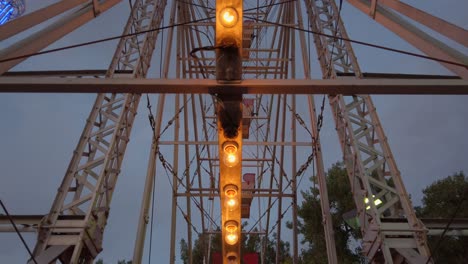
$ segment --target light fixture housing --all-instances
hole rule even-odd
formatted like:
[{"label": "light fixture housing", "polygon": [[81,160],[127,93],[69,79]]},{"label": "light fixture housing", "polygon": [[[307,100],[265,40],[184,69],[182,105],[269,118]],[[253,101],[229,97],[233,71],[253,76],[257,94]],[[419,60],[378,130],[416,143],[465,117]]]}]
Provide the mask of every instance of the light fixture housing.
[{"label": "light fixture housing", "polygon": [[225,206],[229,209],[227,210],[231,212],[237,209],[239,205],[237,194],[238,194],[238,188],[237,186],[232,184],[229,184],[224,187],[225,200]]},{"label": "light fixture housing", "polygon": [[227,244],[231,245],[235,245],[238,241],[238,224],[237,222],[233,220],[229,220],[224,225],[226,232],[225,240]]},{"label": "light fixture housing", "polygon": [[237,255],[234,253],[228,253],[227,258],[227,263],[230,264],[235,264],[239,263],[237,261]]},{"label": "light fixture housing", "polygon": [[232,168],[233,167],[239,164],[240,159],[239,156],[238,149],[238,145],[236,142],[232,141],[228,141],[223,144],[223,154],[222,152],[223,157],[222,159],[225,165]]}]

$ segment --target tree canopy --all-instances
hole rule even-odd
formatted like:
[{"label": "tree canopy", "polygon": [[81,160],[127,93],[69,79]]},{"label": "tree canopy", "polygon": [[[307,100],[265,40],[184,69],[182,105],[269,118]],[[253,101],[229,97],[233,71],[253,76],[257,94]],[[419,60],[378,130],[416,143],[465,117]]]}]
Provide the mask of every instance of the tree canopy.
[{"label": "tree canopy", "polygon": [[[327,171],[327,187],[334,230],[337,253],[339,263],[359,263],[360,259],[359,248],[352,249],[348,246],[352,240],[357,241],[360,237],[359,230],[354,230],[347,226],[343,219],[343,214],[352,210],[355,208],[354,202],[349,183],[346,170],[342,163],[336,163]],[[311,264],[328,263],[327,256],[326,245],[324,241],[324,230],[323,226],[319,192],[318,188],[314,184],[310,189],[302,193],[304,199],[298,210],[298,216],[301,218],[299,222],[299,232],[304,236],[301,242],[305,247],[301,253],[301,262]],[[317,181],[313,177],[312,182]]]},{"label": "tree canopy", "polygon": [[[423,198],[421,207],[416,207],[416,212],[419,218],[468,218],[468,178],[463,172],[459,172],[431,184],[423,190]],[[428,243],[435,263],[465,263],[468,258],[468,237],[458,236],[428,236]]]},{"label": "tree canopy", "polygon": [[[327,172],[327,186],[334,231],[337,254],[339,263],[364,263],[360,253],[360,248],[355,246],[359,244],[361,235],[359,229],[353,229],[346,224],[343,218],[344,214],[355,209],[354,200],[352,195],[346,170],[342,163],[335,163]],[[440,180],[434,182],[423,190],[422,206],[414,208],[419,218],[468,218],[468,178],[463,172],[459,172]],[[319,192],[315,184],[302,193],[304,200],[298,207],[298,214],[299,218],[298,230],[302,237],[302,249],[300,253],[300,264],[317,264],[328,263],[325,243]],[[468,258],[468,237],[440,236],[428,236],[428,242],[435,263],[465,263]],[[265,247],[265,263],[275,263],[276,251],[276,242],[274,238],[263,241],[259,235],[253,234],[242,237],[241,253],[261,252],[262,242]],[[193,248],[193,263],[203,263],[204,251],[207,246],[200,237],[195,240]],[[290,246],[288,242],[281,241],[281,263],[293,263],[290,254]],[[221,234],[212,235],[211,252],[221,252]],[[186,241],[181,240],[181,257],[184,264],[188,262],[188,247]],[[312,183],[317,180],[312,176]]]},{"label": "tree canopy", "polygon": [[[264,259],[264,263],[276,263],[276,234],[272,234],[273,239],[266,238],[256,233],[247,235],[243,235],[241,239],[241,254],[243,255],[247,253],[260,253],[263,245],[265,249]],[[209,235],[203,235],[203,234],[194,241],[192,249],[192,263],[204,263],[203,259],[207,253]],[[290,254],[290,242],[280,241],[280,264],[288,264],[293,262]],[[210,255],[216,252],[221,252],[221,233],[212,234],[211,240]],[[188,243],[183,238],[180,242],[181,258],[184,264],[189,264]],[[242,229],[246,228],[246,223],[243,223]],[[252,231],[256,232],[259,230],[255,229]]]}]

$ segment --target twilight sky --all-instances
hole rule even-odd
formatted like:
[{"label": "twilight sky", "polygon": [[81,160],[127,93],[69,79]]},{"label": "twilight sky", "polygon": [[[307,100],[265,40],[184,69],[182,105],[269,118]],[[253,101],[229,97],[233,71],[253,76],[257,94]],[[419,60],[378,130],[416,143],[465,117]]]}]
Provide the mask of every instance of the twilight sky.
[{"label": "twilight sky", "polygon": [[[12,214],[44,214],[48,212],[82,130],[95,96],[91,94],[0,94],[0,119],[2,123],[0,133],[0,196]],[[408,191],[412,197],[414,205],[420,205],[422,196],[421,190],[433,181],[462,170],[468,173],[468,124],[467,120],[468,112],[467,96],[374,96],[374,101]],[[131,259],[151,137],[145,104],[141,103],[140,107],[112,203],[110,216],[104,239],[104,251],[99,255],[108,263],[116,263],[118,259]],[[113,41],[32,58],[17,66],[14,70],[107,69],[117,42]],[[450,74],[446,69],[434,62],[355,45],[355,51],[363,72]],[[59,47],[120,34],[129,12],[128,1],[123,2],[50,47]],[[417,51],[349,5],[345,2],[342,13],[350,38],[415,52]],[[167,263],[170,219],[164,216],[170,213],[170,199],[166,177],[157,178],[157,200],[162,201],[156,208],[156,218],[154,236],[155,246],[153,256],[158,256],[153,263]],[[468,2],[461,0],[428,0],[424,1],[406,0],[406,2],[464,28],[468,29]],[[321,136],[326,168],[342,158],[330,111],[326,105],[324,125]],[[0,263],[25,263],[28,256],[16,234],[0,234]],[[48,0],[38,1],[26,0],[27,13],[57,1]],[[34,245],[35,234],[26,235],[31,249]],[[10,39],[0,42],[0,48],[4,48],[15,41]],[[314,60],[314,77],[320,76],[318,65]],[[454,45],[461,52],[468,56],[468,48]],[[176,263],[181,263],[178,257]]]}]

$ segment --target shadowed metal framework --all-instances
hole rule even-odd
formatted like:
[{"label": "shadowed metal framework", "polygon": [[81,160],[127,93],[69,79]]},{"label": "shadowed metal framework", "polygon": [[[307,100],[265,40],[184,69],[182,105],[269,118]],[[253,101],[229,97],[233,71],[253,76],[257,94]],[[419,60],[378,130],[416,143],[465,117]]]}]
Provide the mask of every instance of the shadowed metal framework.
[{"label": "shadowed metal framework", "polygon": [[[242,94],[242,168],[241,205],[242,217],[248,224],[242,232],[242,236],[257,236],[261,238],[260,261],[264,264],[267,239],[274,240],[279,250],[282,237],[291,237],[293,263],[297,263],[299,249],[297,224],[298,186],[314,174],[317,180],[329,263],[337,263],[337,259],[319,136],[320,123],[313,95],[316,91],[287,93],[285,87],[255,95],[253,83],[259,85],[275,80],[294,89],[300,84],[288,80],[301,79],[305,88],[317,80],[311,80],[309,37],[310,33],[318,56],[323,78],[357,84],[356,95],[341,92],[328,95],[361,226],[363,254],[371,263],[427,263],[430,254],[427,244],[427,229],[415,214],[370,96],[359,92],[359,80],[363,77],[335,1],[315,0],[293,1],[244,1],[242,48],[242,77],[246,90],[211,83],[216,89],[204,93],[196,92],[189,82],[209,85],[216,73],[215,18],[215,1],[175,1],[134,0],[129,18],[107,72],[98,74],[107,80],[82,79],[91,92],[100,85],[113,87],[124,82],[128,86],[151,73],[150,65],[156,45],[165,50],[160,57],[159,88],[174,83],[177,89],[159,94],[152,126],[154,132],[142,201],[133,262],[141,263],[150,215],[151,198],[156,177],[168,177],[172,190],[170,245],[170,263],[174,263],[178,238],[187,239],[189,263],[192,263],[193,242],[198,236],[205,246],[204,259],[208,264],[216,252],[209,251],[213,238],[223,227],[219,221],[223,206],[220,202],[220,158],[218,138],[217,109],[227,103],[223,98],[226,93]],[[92,263],[102,248],[102,240],[113,195],[141,96],[135,93],[99,93],[93,106],[51,209],[39,222],[32,218],[30,227],[22,217],[24,231],[38,230],[38,237],[33,256],[38,263]],[[398,1],[348,0],[355,6],[427,54],[466,65],[468,61],[465,55],[430,37],[408,21],[412,19],[441,33],[465,46],[468,34],[462,29]],[[121,1],[107,0],[74,0],[60,2],[17,19],[0,27],[0,40],[13,36],[30,27],[66,12],[59,20],[0,52],[0,60],[37,52]],[[10,77],[6,74],[0,78],[0,90],[10,92],[16,87],[42,82],[43,86],[55,84],[58,92],[67,92],[68,86],[78,82],[77,73],[57,73],[35,77]],[[459,89],[457,93],[467,93],[468,68],[442,63],[462,79],[433,82],[421,78],[417,84],[431,83],[436,89],[445,83]],[[0,63],[0,73],[6,72],[25,58]],[[285,219],[291,219],[291,229],[285,229]],[[414,84],[409,81],[399,80],[401,86]],[[276,264],[280,261],[280,250],[276,251]],[[168,25],[164,30],[153,30]]]}]

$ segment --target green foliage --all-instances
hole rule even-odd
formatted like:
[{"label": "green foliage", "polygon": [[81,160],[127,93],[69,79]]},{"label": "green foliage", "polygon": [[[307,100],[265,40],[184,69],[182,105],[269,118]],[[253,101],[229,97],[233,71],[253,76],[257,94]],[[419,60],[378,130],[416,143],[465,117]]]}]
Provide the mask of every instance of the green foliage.
[{"label": "green foliage", "polygon": [[[336,163],[327,171],[327,186],[330,203],[330,207],[335,235],[335,240],[338,259],[338,263],[360,263],[360,256],[358,250],[353,251],[348,246],[351,239],[355,240],[359,239],[360,235],[359,230],[353,230],[346,225],[343,219],[343,214],[352,210],[355,208],[354,202],[345,168],[342,163]],[[307,191],[302,193],[304,200],[298,209],[298,214],[302,221],[299,221],[299,232],[303,235],[304,239],[300,242],[306,246],[301,253],[301,263],[313,264],[317,263],[328,263],[322,218],[321,207],[319,197],[319,190],[313,186]],[[317,181],[313,177],[312,181]]]},{"label": "green foliage", "polygon": [[[277,241],[277,239],[266,239],[267,240],[263,243],[266,243],[265,252],[265,262],[263,263],[276,263]],[[280,241],[279,258],[279,263],[282,264],[292,263],[292,258],[290,255],[290,246],[289,242]],[[275,234],[273,234],[273,237],[275,238],[278,236]]]},{"label": "green foliage", "polygon": [[[264,263],[275,263],[276,259],[276,239],[266,239],[257,234],[247,235],[241,237],[241,255],[248,253],[260,253],[263,245],[265,251],[264,258]],[[203,234],[194,241],[192,249],[192,263],[203,263],[204,256],[208,254],[208,246],[209,236],[207,235],[203,238]],[[290,255],[290,246],[288,242],[280,241],[280,264],[287,264],[292,263],[292,259]],[[210,255],[214,252],[222,252],[222,247],[221,234],[218,233],[211,236],[211,246]],[[188,244],[183,238],[180,242],[181,248],[181,259],[184,264],[189,264],[189,259]],[[242,225],[242,230],[244,230],[247,224],[245,221]],[[252,231],[256,232],[259,230],[255,229]],[[275,233],[272,237],[276,237]]]},{"label": "green foliage", "polygon": [[[422,207],[417,207],[416,212],[419,218],[452,218],[456,212],[455,218],[468,218],[468,178],[462,171],[435,182],[423,190],[424,197],[422,201],[423,203]],[[435,263],[465,263],[468,258],[468,237],[455,237],[444,236],[439,243],[441,236],[429,236],[428,241]]]}]

